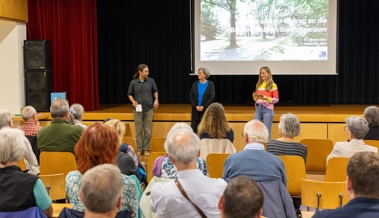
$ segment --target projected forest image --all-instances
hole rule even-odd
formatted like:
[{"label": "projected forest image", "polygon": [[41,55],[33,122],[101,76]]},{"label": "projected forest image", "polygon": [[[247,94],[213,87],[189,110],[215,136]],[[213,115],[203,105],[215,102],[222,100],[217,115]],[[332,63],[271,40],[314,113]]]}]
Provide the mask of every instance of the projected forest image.
[{"label": "projected forest image", "polygon": [[327,60],[328,56],[328,0],[201,0],[200,33],[200,48],[201,52],[200,57],[201,61],[267,61],[300,60],[304,61]]}]

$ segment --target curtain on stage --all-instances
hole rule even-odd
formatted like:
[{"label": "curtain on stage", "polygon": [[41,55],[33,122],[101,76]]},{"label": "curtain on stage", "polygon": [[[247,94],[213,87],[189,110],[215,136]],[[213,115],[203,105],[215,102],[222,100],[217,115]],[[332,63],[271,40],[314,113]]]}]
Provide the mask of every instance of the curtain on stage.
[{"label": "curtain on stage", "polygon": [[83,105],[86,110],[93,110],[99,108],[98,73],[98,45],[97,22],[97,9],[96,0],[28,0],[28,21],[27,28],[28,40],[40,40],[45,39],[51,42],[53,84],[53,91],[58,92],[67,92],[67,97],[70,103],[79,103]]}]

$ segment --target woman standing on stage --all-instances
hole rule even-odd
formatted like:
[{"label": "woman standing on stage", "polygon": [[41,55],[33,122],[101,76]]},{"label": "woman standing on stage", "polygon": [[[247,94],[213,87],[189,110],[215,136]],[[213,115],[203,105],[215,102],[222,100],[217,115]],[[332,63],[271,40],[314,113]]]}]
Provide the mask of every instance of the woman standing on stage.
[{"label": "woman standing on stage", "polygon": [[197,133],[197,128],[202,118],[207,107],[213,102],[215,95],[215,90],[213,82],[207,80],[210,75],[210,71],[206,68],[198,68],[198,77],[199,81],[195,81],[192,85],[190,92],[190,100],[192,107],[191,126],[194,132]]},{"label": "woman standing on stage", "polygon": [[275,102],[276,104],[279,100],[279,97],[277,85],[274,83],[270,69],[266,65],[260,69],[259,74],[259,79],[256,85],[255,93],[254,91],[252,95],[255,102],[256,111],[254,117],[256,119],[263,121],[269,132],[269,139],[271,139],[271,130],[274,113],[273,111]]}]

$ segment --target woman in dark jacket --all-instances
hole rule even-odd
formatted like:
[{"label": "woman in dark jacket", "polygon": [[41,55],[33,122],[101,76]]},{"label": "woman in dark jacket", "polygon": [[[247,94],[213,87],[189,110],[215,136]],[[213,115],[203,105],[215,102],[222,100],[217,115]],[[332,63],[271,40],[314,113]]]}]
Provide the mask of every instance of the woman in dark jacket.
[{"label": "woman in dark jacket", "polygon": [[215,90],[213,82],[207,80],[210,75],[210,71],[206,68],[198,68],[198,81],[193,82],[190,92],[190,100],[192,107],[191,127],[196,134],[197,132],[197,128],[203,116],[206,109],[214,100],[215,94]]}]

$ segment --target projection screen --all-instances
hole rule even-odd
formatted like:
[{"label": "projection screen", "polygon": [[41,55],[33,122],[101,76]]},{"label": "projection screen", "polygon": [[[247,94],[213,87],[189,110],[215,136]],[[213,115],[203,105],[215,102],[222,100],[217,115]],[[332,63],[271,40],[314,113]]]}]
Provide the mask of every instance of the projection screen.
[{"label": "projection screen", "polygon": [[314,0],[310,1],[298,0],[194,0],[194,20],[193,71],[196,75],[198,67],[206,67],[210,69],[213,75],[245,75],[258,74],[259,69],[263,66],[269,66],[273,74],[294,75],[337,75],[336,61],[337,49],[336,45],[337,23],[337,0]]}]

